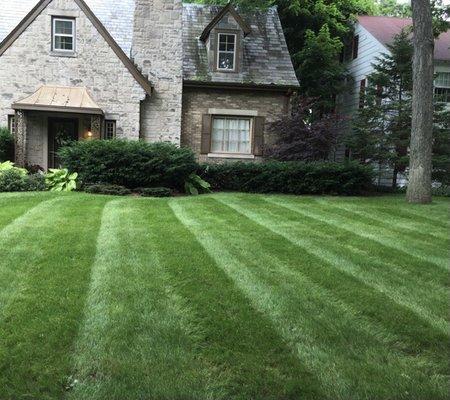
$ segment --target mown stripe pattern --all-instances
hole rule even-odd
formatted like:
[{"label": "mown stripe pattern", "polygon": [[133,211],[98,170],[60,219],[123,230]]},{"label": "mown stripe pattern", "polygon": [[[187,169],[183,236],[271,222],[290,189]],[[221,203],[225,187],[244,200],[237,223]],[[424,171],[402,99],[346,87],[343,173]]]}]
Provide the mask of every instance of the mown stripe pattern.
[{"label": "mown stripe pattern", "polygon": [[226,194],[165,200],[41,194],[37,195],[0,195],[0,398],[91,399],[381,399],[446,399],[448,378],[447,347],[449,340],[448,305],[448,201],[440,199],[425,207],[407,205],[400,197],[360,198],[327,198]]}]

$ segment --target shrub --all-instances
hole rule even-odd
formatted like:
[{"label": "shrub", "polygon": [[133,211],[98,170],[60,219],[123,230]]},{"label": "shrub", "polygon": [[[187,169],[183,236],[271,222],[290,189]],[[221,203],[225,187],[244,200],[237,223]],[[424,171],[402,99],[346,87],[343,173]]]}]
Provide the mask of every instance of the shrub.
[{"label": "shrub", "polygon": [[0,173],[0,192],[15,192],[38,191],[42,191],[46,189],[45,181],[43,176],[39,174],[31,175],[24,175],[20,171],[20,169],[12,168],[13,169],[6,170]]},{"label": "shrub", "polygon": [[198,195],[201,193],[210,193],[211,191],[211,185],[200,177],[199,175],[195,174],[191,174],[185,182],[185,192],[190,195]]},{"label": "shrub", "polygon": [[317,162],[306,163],[302,162],[280,162],[273,161],[265,163],[248,163],[238,162],[205,166],[202,177],[210,183],[213,189],[218,190],[238,191],[260,193],[311,194],[328,194],[351,195],[364,193],[372,188],[373,172],[372,167],[361,165],[357,163],[349,163],[343,164],[339,163]]},{"label": "shrub", "polygon": [[61,192],[71,192],[77,188],[77,181],[78,173],[71,173],[66,169],[50,169],[48,173],[45,176],[45,180],[46,184],[50,191]]},{"label": "shrub", "polygon": [[146,197],[171,197],[173,194],[172,190],[168,188],[162,187],[157,187],[153,188],[142,188],[136,189],[136,192],[140,194],[141,196]]},{"label": "shrub", "polygon": [[4,161],[13,160],[14,158],[14,139],[12,135],[8,129],[0,127],[0,162]]},{"label": "shrub", "polygon": [[123,196],[130,195],[132,191],[128,189],[123,186],[118,185],[104,184],[92,184],[94,185],[89,185],[84,188],[84,189],[87,193],[96,194]]},{"label": "shrub", "polygon": [[27,175],[28,173],[27,169],[16,167],[13,162],[9,161],[4,161],[6,162],[0,163],[0,173],[2,173],[6,171],[14,170],[16,171],[23,176]]},{"label": "shrub", "polygon": [[112,141],[84,141],[76,142],[71,145],[60,150],[59,155],[64,166],[70,170],[78,172],[80,178],[84,184],[104,183],[124,186],[130,189],[142,187],[166,187],[177,190],[183,190],[184,184],[188,177],[198,169],[193,152],[186,148],[179,148],[174,145],[166,143],[148,143],[140,141],[110,140]]}]

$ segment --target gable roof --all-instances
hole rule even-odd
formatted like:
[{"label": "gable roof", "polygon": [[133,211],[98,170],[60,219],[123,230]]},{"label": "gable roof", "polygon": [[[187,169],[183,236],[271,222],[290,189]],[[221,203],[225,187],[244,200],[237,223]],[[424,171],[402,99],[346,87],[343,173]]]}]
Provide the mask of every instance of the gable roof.
[{"label": "gable roof", "polygon": [[[104,0],[85,0],[86,3],[93,12],[99,19],[125,53],[129,55],[132,44],[134,16],[135,6],[135,0],[122,0],[118,1]],[[32,8],[38,4],[40,0],[0,0],[0,8],[1,12],[0,25],[0,42],[13,30]]]},{"label": "gable roof", "polygon": [[[394,36],[398,35],[405,28],[412,26],[412,18],[407,18],[387,17],[381,16],[358,16],[358,22],[384,46],[391,44],[393,41]],[[435,60],[450,61],[450,30],[443,33],[435,40],[434,56]]]},{"label": "gable roof", "polygon": [[[148,94],[152,94],[152,85],[145,76],[141,73],[137,67],[124,52],[114,39],[109,32],[88,6],[84,0],[73,0],[84,13],[113,51],[136,80]],[[12,31],[4,38],[0,44],[0,57],[15,41],[42,12],[53,0],[40,0],[24,17]]]},{"label": "gable roof", "polygon": [[204,42],[206,41],[211,31],[222,19],[227,13],[230,13],[241,28],[244,33],[244,37],[251,33],[251,28],[242,18],[236,10],[229,2],[211,21],[205,28],[200,36],[200,40]]},{"label": "gable roof", "polygon": [[285,39],[278,13],[275,7],[270,8],[266,11],[239,11],[240,18],[250,27],[251,31],[243,40],[243,67],[239,73],[218,73],[210,70],[209,65],[206,44],[201,39],[203,34],[212,28],[212,21],[217,21],[219,17],[231,9],[227,7],[202,5],[196,4],[183,4],[183,48],[184,52],[183,71],[185,82],[195,84],[215,84],[247,86],[282,87],[297,88],[299,84],[293,66]]}]

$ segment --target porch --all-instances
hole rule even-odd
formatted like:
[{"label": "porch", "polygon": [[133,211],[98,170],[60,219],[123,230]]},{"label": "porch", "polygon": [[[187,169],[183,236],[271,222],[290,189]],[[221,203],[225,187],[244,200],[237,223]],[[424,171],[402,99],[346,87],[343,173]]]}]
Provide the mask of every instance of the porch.
[{"label": "porch", "polygon": [[15,111],[15,161],[18,166],[33,165],[38,165],[45,170],[59,167],[57,154],[58,149],[72,140],[90,140],[104,138],[104,112],[92,99],[85,88],[50,86],[43,86],[31,96],[14,103],[12,107]]}]

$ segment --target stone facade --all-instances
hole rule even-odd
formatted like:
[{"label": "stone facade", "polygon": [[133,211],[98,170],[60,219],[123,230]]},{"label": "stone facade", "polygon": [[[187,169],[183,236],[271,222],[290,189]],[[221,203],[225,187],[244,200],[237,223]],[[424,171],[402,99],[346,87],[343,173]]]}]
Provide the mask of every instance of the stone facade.
[{"label": "stone facade", "polygon": [[[132,139],[138,139],[140,130],[140,105],[145,96],[144,91],[89,20],[73,0],[53,0],[49,5],[14,42],[0,58],[0,125],[7,125],[8,114],[14,114],[11,104],[33,93],[40,87],[44,85],[75,86],[85,86],[92,97],[105,112],[105,118],[117,120],[117,136]],[[51,16],[68,16],[76,18],[76,51],[74,56],[57,56],[51,52]],[[45,156],[41,153],[28,155],[37,163],[41,161],[45,165]],[[43,143],[38,144],[34,138],[34,144],[29,150],[42,149]]]},{"label": "stone facade", "polygon": [[132,58],[142,71],[144,75],[148,76],[154,87],[153,95],[142,103],[141,110],[141,138],[150,141],[167,141],[180,145],[182,88],[183,72],[182,23],[182,0],[136,0],[134,33],[132,51]]},{"label": "stone facade", "polygon": [[[257,115],[266,119],[266,125],[286,115],[290,109],[290,97],[284,92],[279,92],[248,90],[215,89],[205,88],[197,88],[185,87],[183,97],[183,107],[182,130],[181,141],[182,145],[192,148],[200,162],[215,162],[227,160],[223,158],[215,158],[201,153],[202,120],[202,116],[209,113],[211,109],[222,110],[235,110],[237,114],[242,110],[256,111]],[[275,138],[268,133],[266,128],[264,135],[264,141],[265,145],[269,145],[274,142]],[[233,156],[232,160],[237,160]]]}]

